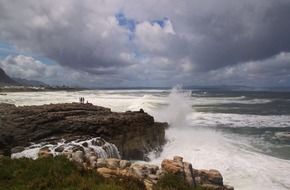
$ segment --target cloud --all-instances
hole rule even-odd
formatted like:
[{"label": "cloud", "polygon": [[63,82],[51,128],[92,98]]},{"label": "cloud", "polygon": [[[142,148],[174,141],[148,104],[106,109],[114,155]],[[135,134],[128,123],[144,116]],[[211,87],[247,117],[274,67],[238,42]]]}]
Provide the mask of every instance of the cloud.
[{"label": "cloud", "polygon": [[10,76],[15,77],[32,79],[36,79],[44,77],[45,78],[50,78],[55,77],[56,71],[57,71],[57,67],[49,65],[42,64],[40,61],[34,59],[34,58],[21,55],[17,55],[19,56],[10,56],[6,57],[3,61],[0,62],[0,65]]},{"label": "cloud", "polygon": [[[274,74],[278,81],[286,80],[276,70],[270,75],[271,70],[280,68],[269,63],[278,61],[272,57],[280,57],[282,52],[290,52],[289,34],[290,30],[290,4],[289,0],[246,0],[242,1],[220,0],[173,1],[167,0],[154,1],[150,0],[143,1],[127,0],[85,0],[81,1],[75,0],[44,0],[40,2],[36,0],[23,1],[19,0],[11,1],[0,0],[0,41],[13,44],[20,53],[27,52],[55,61],[63,72],[74,72],[76,76],[80,73],[92,78],[91,83],[106,85],[127,85],[131,86],[146,85],[172,85],[178,83],[214,83],[216,79],[225,80],[221,77],[217,77],[218,71],[223,73],[227,76],[247,67],[249,73],[253,73],[258,84],[266,83]],[[40,64],[38,70],[22,70],[30,79],[48,75],[46,80],[53,80],[53,76],[49,73],[52,67],[44,64]],[[242,83],[249,82],[248,77],[239,75],[231,78],[231,82]],[[34,66],[27,64],[27,68]],[[264,64],[263,69],[259,66]]]},{"label": "cloud", "polygon": [[[17,56],[7,56],[4,60],[0,61],[0,67],[6,71],[8,75],[14,78],[19,78],[33,80],[37,80],[45,82],[48,84],[57,85],[64,85],[62,84],[76,86],[83,85],[85,81],[90,82],[90,80],[96,77],[90,76],[87,72],[78,72],[69,68],[65,68],[57,64],[45,64],[40,61],[28,56],[19,55]],[[90,83],[86,86],[92,85]]]},{"label": "cloud", "polygon": [[30,0],[26,2],[18,1],[1,3],[1,23],[0,27],[1,31],[1,38],[15,44],[20,49],[38,53],[56,61],[60,64],[74,68],[83,70],[94,73],[106,72],[106,67],[120,67],[130,63],[123,61],[119,54],[126,53],[130,53],[129,49],[125,47],[127,42],[126,30],[120,27],[112,11],[108,5],[107,9],[95,8],[94,1],[85,1],[83,4],[78,1],[45,1],[41,3]]},{"label": "cloud", "polygon": [[228,81],[228,84],[233,84],[233,82],[240,81],[241,84],[253,86],[288,86],[290,79],[290,53],[282,53],[264,60],[256,61],[252,61],[245,63],[227,67],[210,72],[210,78],[214,78],[218,81]]},{"label": "cloud", "polygon": [[166,51],[168,43],[166,43],[175,33],[172,27],[172,25],[170,21],[165,21],[165,22],[164,26],[161,26],[157,23],[151,23],[147,21],[141,23],[136,26],[136,39],[138,46],[139,47],[143,47],[144,51],[153,52]]}]

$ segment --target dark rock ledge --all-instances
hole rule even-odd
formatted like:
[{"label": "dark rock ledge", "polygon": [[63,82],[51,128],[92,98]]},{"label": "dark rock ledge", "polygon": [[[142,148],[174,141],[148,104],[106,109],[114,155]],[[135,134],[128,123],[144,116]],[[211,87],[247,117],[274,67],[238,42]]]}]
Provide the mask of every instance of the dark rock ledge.
[{"label": "dark rock ledge", "polygon": [[101,137],[107,141],[116,145],[123,159],[128,159],[145,160],[147,152],[160,149],[165,142],[165,128],[169,125],[166,123],[155,122],[153,117],[149,115],[142,110],[135,112],[112,112],[110,109],[90,104],[69,103],[71,104],[54,104],[38,106],[23,106],[17,107],[11,104],[0,104],[0,154],[10,156],[12,150],[19,149],[21,152],[21,147],[26,147],[33,143],[48,141],[55,143],[63,139],[73,140],[81,136],[92,137]]}]

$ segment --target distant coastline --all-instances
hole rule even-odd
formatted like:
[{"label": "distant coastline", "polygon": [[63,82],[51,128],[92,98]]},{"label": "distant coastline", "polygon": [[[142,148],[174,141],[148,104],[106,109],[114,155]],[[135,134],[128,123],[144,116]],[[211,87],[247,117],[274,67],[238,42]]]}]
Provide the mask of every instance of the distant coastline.
[{"label": "distant coastline", "polygon": [[0,95],[1,93],[12,92],[39,92],[56,91],[76,91],[89,90],[85,88],[71,87],[64,86],[48,87],[43,87],[25,86],[0,86]]}]

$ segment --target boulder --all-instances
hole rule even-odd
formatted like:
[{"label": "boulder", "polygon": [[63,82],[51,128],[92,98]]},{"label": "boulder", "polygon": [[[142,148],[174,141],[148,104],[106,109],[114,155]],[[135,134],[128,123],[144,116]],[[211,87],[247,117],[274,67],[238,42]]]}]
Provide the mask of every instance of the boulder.
[{"label": "boulder", "polygon": [[85,158],[84,156],[84,152],[79,150],[77,151],[72,153],[72,160],[78,163],[82,164],[84,162],[84,158]]},{"label": "boulder", "polygon": [[157,165],[152,165],[144,163],[135,163],[131,164],[131,162],[125,160],[111,159],[102,159],[103,165],[104,167],[97,168],[97,172],[106,178],[123,177],[127,177],[134,178],[138,180],[143,182],[147,190],[151,190],[154,189],[154,185],[157,184],[159,179],[166,173],[170,173],[175,175],[183,177],[184,181],[191,187],[200,187],[206,190],[234,190],[234,188],[227,185],[223,185],[223,179],[219,171],[215,170],[200,170],[194,169],[190,163],[184,162],[182,157],[174,157],[172,160],[167,159],[162,162],[161,170]]},{"label": "boulder", "polygon": [[96,164],[97,168],[103,168],[107,166],[106,159],[104,158],[98,158],[97,161],[97,166]]},{"label": "boulder", "polygon": [[107,159],[106,160],[106,167],[110,169],[115,169],[119,168],[120,164],[119,166],[120,160],[119,159],[111,158]]},{"label": "boulder", "polygon": [[63,152],[64,150],[64,146],[58,146],[57,149],[56,147],[54,151],[57,152]]},{"label": "boulder", "polygon": [[180,166],[180,163],[173,160],[170,160],[167,159],[163,160],[161,164],[162,170],[168,173],[178,174],[182,174],[183,172],[183,168],[181,164]]},{"label": "boulder", "polygon": [[183,162],[183,158],[178,156],[176,156],[171,160],[167,159],[163,160],[161,164],[162,172],[169,173],[181,176],[191,187],[201,186],[205,189],[212,190],[224,190],[228,189],[232,190],[232,186],[224,186],[223,182],[223,178],[221,174],[218,170],[210,169],[212,170],[198,170],[193,168],[191,164],[187,162]]},{"label": "boulder", "polygon": [[201,179],[201,183],[211,183],[219,185],[223,185],[223,178],[219,171],[217,170],[213,170],[213,169],[211,170],[201,170],[199,171],[199,175]]},{"label": "boulder", "polygon": [[119,170],[117,170],[106,168],[98,168],[97,171],[99,174],[106,178],[110,178],[120,176],[120,174]]},{"label": "boulder", "polygon": [[52,154],[50,149],[47,147],[43,147],[45,148],[41,148],[38,153],[38,157],[40,158],[44,158],[53,157],[53,154]]},{"label": "boulder", "polygon": [[131,162],[126,160],[121,160],[119,164],[120,164],[120,168],[123,169],[124,169],[131,166]]},{"label": "boulder", "polygon": [[96,168],[97,166],[97,157],[95,156],[91,156],[87,159],[89,160],[89,165],[90,163],[91,168]]},{"label": "boulder", "polygon": [[184,173],[185,179],[190,186],[194,186],[196,185],[195,183],[195,179],[194,177],[192,165],[190,163],[184,162],[183,167],[184,165],[183,169],[184,167]]},{"label": "boulder", "polygon": [[130,171],[129,169],[130,174],[138,179],[142,180],[142,179],[146,177],[147,172],[145,170],[145,166],[144,166],[140,164],[134,164],[130,166]]}]

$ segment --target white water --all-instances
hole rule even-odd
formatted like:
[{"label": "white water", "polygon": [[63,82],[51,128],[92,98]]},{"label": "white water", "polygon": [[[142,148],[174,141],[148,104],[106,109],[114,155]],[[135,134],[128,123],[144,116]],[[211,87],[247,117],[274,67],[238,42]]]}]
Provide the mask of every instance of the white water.
[{"label": "white water", "polygon": [[[83,148],[86,155],[88,155],[87,158],[91,154],[95,155],[99,158],[120,158],[120,156],[119,152],[117,148],[114,144],[109,143],[100,138],[96,137],[97,138],[91,138],[86,140],[78,141],[65,142],[64,140],[55,144],[45,144],[43,143],[39,144],[35,144],[25,148],[25,150],[21,152],[15,153],[11,155],[11,158],[20,158],[24,157],[26,158],[37,159],[38,157],[38,153],[41,148],[47,147],[52,155],[55,156],[64,154],[66,152],[72,152],[74,147],[81,147]],[[63,147],[63,151],[59,152],[55,150],[59,147]],[[87,143],[87,147],[86,147],[82,144]]]},{"label": "white water", "polygon": [[195,168],[215,168],[221,171],[224,177],[226,183],[233,185],[237,190],[250,190],[254,189],[273,190],[283,190],[290,189],[290,161],[277,158],[257,152],[254,147],[243,138],[237,135],[230,136],[214,129],[219,126],[236,127],[250,126],[261,127],[289,127],[290,120],[289,116],[277,116],[273,115],[267,116],[248,115],[195,112],[191,106],[200,105],[226,103],[239,103],[252,104],[272,101],[266,99],[248,100],[244,97],[231,98],[201,97],[191,98],[188,92],[181,92],[176,88],[169,96],[165,95],[163,90],[158,90],[150,91],[144,90],[124,91],[120,90],[116,91],[93,91],[71,92],[48,92],[26,93],[10,93],[6,96],[0,96],[0,102],[5,102],[20,105],[38,105],[50,103],[58,103],[78,101],[79,97],[83,96],[90,102],[94,104],[112,108],[113,111],[139,110],[141,108],[153,115],[158,121],[167,121],[173,126],[165,132],[169,141],[165,146],[161,156],[152,160],[153,163],[159,163],[162,159],[171,157],[175,155],[183,156],[185,160],[191,162]]}]

